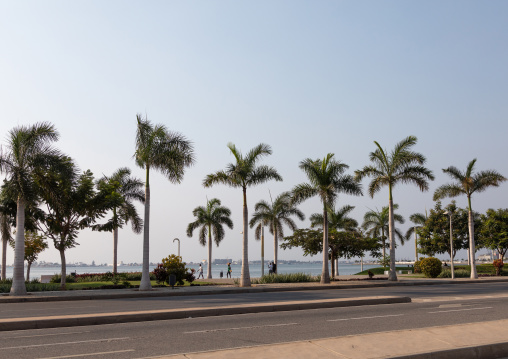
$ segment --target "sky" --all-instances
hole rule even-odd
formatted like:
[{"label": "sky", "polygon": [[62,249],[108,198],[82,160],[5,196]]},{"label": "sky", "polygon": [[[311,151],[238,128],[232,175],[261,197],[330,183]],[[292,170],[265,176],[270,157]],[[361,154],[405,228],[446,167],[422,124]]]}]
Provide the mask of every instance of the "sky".
[{"label": "sky", "polygon": [[[124,166],[131,168],[134,176],[144,179],[144,171],[133,162],[137,113],[193,141],[197,162],[186,171],[182,184],[172,184],[161,173],[151,172],[150,261],[156,262],[177,251],[173,238],[180,238],[183,261],[200,261],[207,257],[207,249],[185,234],[188,223],[193,221],[192,210],[214,197],[231,209],[234,229],[227,229],[225,240],[213,248],[213,258],[242,258],[242,190],[218,185],[208,189],[201,186],[205,175],[225,168],[233,159],[226,146],[230,141],[245,153],[259,143],[269,144],[274,152],[260,163],[276,167],[284,180],[247,189],[249,214],[253,213],[255,203],[290,189],[307,179],[298,166],[304,158],[321,159],[329,152],[348,166],[350,174],[368,164],[376,140],[388,151],[409,134],[419,138],[415,150],[427,156],[427,166],[436,175],[428,192],[420,192],[416,186],[398,185],[392,194],[407,222],[399,227],[404,232],[410,227],[409,215],[434,208],[432,196],[436,187],[451,181],[441,170],[452,165],[464,170],[471,159],[477,158],[477,171],[494,169],[508,177],[507,147],[508,47],[507,1],[254,1],[8,1],[0,0],[0,143],[5,147],[8,131],[17,126],[49,121],[59,130],[60,140],[54,145],[73,158],[81,170],[90,169],[98,179]],[[66,252],[67,262],[112,263],[113,234],[83,230],[78,237],[79,246]],[[366,211],[388,205],[388,192],[384,189],[371,198],[340,195],[336,206],[355,205],[352,216],[361,222]],[[119,232],[119,261],[142,262],[142,237],[126,227]],[[507,208],[508,183],[473,196],[473,210],[483,212],[490,208]],[[316,197],[299,206],[308,219],[296,223],[302,228],[309,227],[309,216],[322,210]],[[304,257],[300,249],[279,250],[279,259],[318,260],[322,257]],[[414,241],[397,248],[397,259],[414,259]],[[249,259],[260,259],[260,243],[254,240],[253,231],[249,234]],[[59,262],[59,252],[51,245],[38,259]],[[265,259],[273,258],[271,238],[266,239]],[[457,197],[457,205],[466,207],[466,197]],[[13,251],[9,248],[7,263],[13,262]],[[456,258],[467,258],[464,250]],[[366,190],[368,180],[361,182]]]}]

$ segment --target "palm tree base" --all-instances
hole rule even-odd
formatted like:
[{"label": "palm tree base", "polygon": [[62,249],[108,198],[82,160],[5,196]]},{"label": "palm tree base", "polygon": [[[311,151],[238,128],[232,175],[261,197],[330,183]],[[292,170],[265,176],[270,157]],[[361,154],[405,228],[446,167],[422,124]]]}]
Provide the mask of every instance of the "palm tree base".
[{"label": "palm tree base", "polygon": [[388,281],[398,281],[398,279],[396,273],[393,271],[391,271],[389,272]]},{"label": "palm tree base", "polygon": [[25,286],[23,281],[23,286],[17,288],[13,286],[10,291],[10,296],[23,296],[27,295],[26,287]]}]

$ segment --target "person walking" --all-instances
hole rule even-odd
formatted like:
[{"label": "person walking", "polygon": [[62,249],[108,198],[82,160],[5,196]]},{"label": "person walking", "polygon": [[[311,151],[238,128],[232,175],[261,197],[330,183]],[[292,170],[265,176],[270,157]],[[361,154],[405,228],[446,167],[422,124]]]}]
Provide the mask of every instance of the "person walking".
[{"label": "person walking", "polygon": [[273,275],[273,262],[269,262],[268,267],[270,276],[272,273]]},{"label": "person walking", "polygon": [[202,279],[204,279],[203,273],[203,269],[202,264],[199,264],[198,272],[198,276],[197,278],[198,280],[201,276]]},{"label": "person walking", "polygon": [[227,266],[227,278],[231,278],[232,269],[231,268],[231,263],[228,263]]}]

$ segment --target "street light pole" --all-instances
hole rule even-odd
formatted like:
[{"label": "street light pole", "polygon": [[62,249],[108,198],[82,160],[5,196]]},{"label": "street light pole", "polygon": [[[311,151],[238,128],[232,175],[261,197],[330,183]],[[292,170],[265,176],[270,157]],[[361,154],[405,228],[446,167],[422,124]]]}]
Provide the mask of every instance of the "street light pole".
[{"label": "street light pole", "polygon": [[453,251],[453,234],[452,217],[452,213],[451,211],[447,211],[443,213],[446,215],[448,215],[450,223],[450,247],[451,267],[451,279],[453,279],[455,278],[454,274]]},{"label": "street light pole", "polygon": [[180,240],[177,238],[176,237],[173,241],[173,242],[178,241],[178,256],[180,256]]}]

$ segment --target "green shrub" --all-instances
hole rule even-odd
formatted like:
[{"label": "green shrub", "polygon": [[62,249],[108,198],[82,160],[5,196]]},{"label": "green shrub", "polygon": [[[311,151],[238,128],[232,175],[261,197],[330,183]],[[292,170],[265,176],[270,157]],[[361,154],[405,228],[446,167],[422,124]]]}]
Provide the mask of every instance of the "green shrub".
[{"label": "green shrub", "polygon": [[168,281],[168,276],[169,276],[166,269],[163,265],[164,264],[158,264],[156,268],[152,272],[155,277],[156,282],[159,284],[164,283]]},{"label": "green shrub", "polygon": [[308,274],[302,273],[288,273],[286,274],[279,274],[265,275],[260,278],[251,280],[251,284],[258,284],[281,283],[287,283],[308,282],[313,282],[320,281],[320,276],[313,276]]},{"label": "green shrub", "polygon": [[423,259],[421,259],[417,261],[415,261],[414,266],[414,273],[422,273],[420,265],[421,265],[421,261]]},{"label": "green shrub", "polygon": [[[50,283],[60,283],[61,281],[61,274],[56,274],[51,278]],[[74,283],[76,282],[76,278],[75,276],[67,275],[66,278],[66,283]]]},{"label": "green shrub", "polygon": [[425,258],[420,261],[420,267],[422,272],[426,277],[430,278],[434,278],[438,277],[442,270],[442,262],[438,259],[434,257],[428,257],[430,258]]},{"label": "green shrub", "polygon": [[504,267],[504,264],[502,259],[498,259],[493,261],[493,266],[495,267],[495,271],[497,276],[501,275],[502,268]]},{"label": "green shrub", "polygon": [[168,279],[170,275],[175,275],[176,279],[176,283],[179,285],[184,285],[184,280],[187,275],[187,268],[185,267],[186,263],[182,261],[182,258],[173,254],[165,258],[162,259],[162,267],[167,271]]},{"label": "green shrub", "polygon": [[[33,283],[29,282],[25,284],[26,286],[27,292],[46,291],[56,291],[60,290],[60,288],[59,284],[49,283]],[[9,293],[11,288],[11,284],[7,284],[0,284],[0,293]]]},{"label": "green shrub", "polygon": [[[470,271],[463,269],[456,269],[458,270],[454,270],[455,278],[469,278],[470,276]],[[444,269],[438,276],[438,278],[451,278],[451,270],[449,269]]]}]

